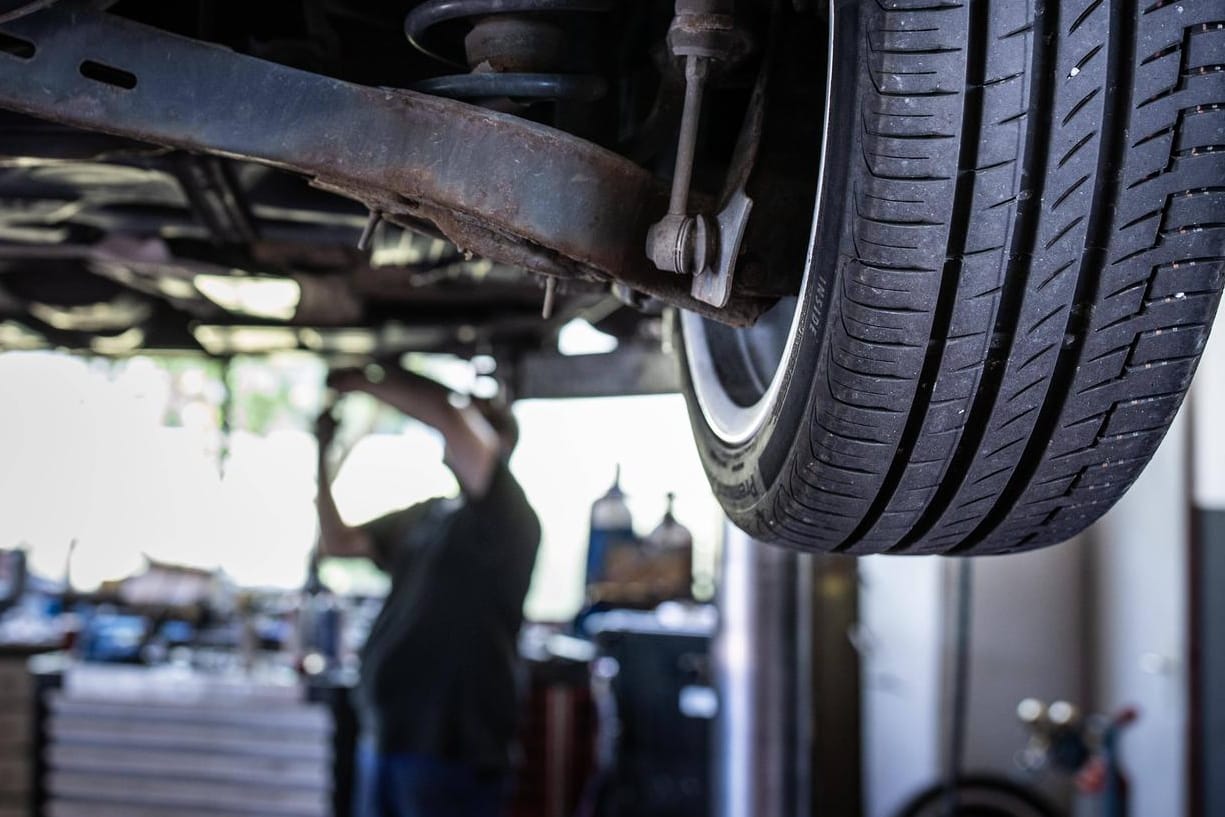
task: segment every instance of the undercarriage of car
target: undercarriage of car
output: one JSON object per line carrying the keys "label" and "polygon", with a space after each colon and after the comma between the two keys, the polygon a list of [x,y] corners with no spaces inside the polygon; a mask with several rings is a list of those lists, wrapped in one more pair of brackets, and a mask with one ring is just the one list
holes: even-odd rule
{"label": "undercarriage of car", "polygon": [[[107,350],[195,346],[202,327],[260,326],[267,321],[309,328],[298,341],[331,352],[327,330],[346,329],[349,347],[391,353],[407,347],[507,348],[538,342],[558,322],[593,309],[596,318],[670,302],[737,324],[750,323],[788,283],[759,273],[714,304],[690,294],[691,277],[654,269],[645,253],[647,231],[667,207],[667,188],[642,165],[672,159],[686,81],[664,45],[670,9],[596,2],[442,3],[422,3],[401,23],[355,4],[310,3],[236,27],[222,7],[117,6],[111,11],[160,24],[160,31],[114,14],[64,3],[38,13],[9,12],[3,35],[3,104],[18,113],[4,114],[3,228],[7,255],[24,269],[4,279],[8,300],[20,310],[11,329],[58,344]],[[209,300],[194,283],[211,277],[296,280],[301,300],[279,315],[246,314]],[[741,158],[735,194],[739,213],[764,112],[757,109],[741,146],[721,145]],[[726,80],[725,105],[746,110],[759,67],[746,65]],[[465,41],[472,73],[455,73],[466,51],[447,26],[478,19]],[[750,34],[735,30],[737,52],[750,52]],[[409,328],[399,345],[387,328],[397,321]],[[654,25],[659,39],[629,37]],[[362,346],[360,329],[375,330]],[[541,124],[567,128],[589,140]]]}
{"label": "undercarriage of car", "polygon": [[[109,355],[185,349],[217,356],[300,348],[360,363],[421,351],[497,357],[500,376],[555,344],[560,327],[578,317],[638,349],[675,349],[701,457],[718,499],[735,523],[759,538],[844,553],[1003,553],[1056,543],[1082,529],[1112,505],[1151,456],[1188,387],[1225,281],[1224,27],[1212,2],[1159,3],[972,0],[965,3],[787,0],[432,0],[396,3],[327,0],[270,3],[8,0],[0,4],[0,349],[62,347]],[[586,368],[618,391],[652,386],[624,375],[625,355]]]}

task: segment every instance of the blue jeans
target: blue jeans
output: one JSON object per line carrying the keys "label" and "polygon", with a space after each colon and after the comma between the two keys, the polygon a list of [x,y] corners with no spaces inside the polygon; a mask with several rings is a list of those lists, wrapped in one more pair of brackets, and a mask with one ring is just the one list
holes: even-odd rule
{"label": "blue jeans", "polygon": [[369,743],[363,742],[358,746],[353,817],[497,817],[501,814],[504,779],[500,774],[481,773],[470,766],[421,755],[379,752]]}

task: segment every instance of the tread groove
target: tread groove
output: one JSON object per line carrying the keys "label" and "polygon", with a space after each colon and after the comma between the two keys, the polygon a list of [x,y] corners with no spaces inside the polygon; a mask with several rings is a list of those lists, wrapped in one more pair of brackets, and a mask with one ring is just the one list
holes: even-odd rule
{"label": "tread groove", "polygon": [[947,345],[967,241],[973,205],[975,175],[973,169],[977,166],[984,113],[983,83],[986,73],[986,40],[989,34],[986,3],[981,1],[968,4],[965,80],[962,103],[962,130],[957,160],[958,172],[955,186],[948,244],[929,344],[920,375],[918,388],[894,456],[868,512],[860,523],[834,550],[842,552],[852,547],[870,531],[895,495],[906,470],[911,450],[923,427]]}
{"label": "tread groove", "polygon": [[1109,5],[1110,41],[1107,51],[1107,85],[1114,89],[1105,98],[1102,120],[1103,143],[1098,158],[1090,216],[1072,306],[1069,310],[1064,336],[1074,339],[1061,347],[1050,383],[1033,431],[1012,475],[997,500],[973,531],[950,549],[948,553],[962,553],[995,530],[1014,509],[1037,471],[1069,397],[1090,327],[1092,308],[1100,287],[1114,208],[1105,205],[1116,200],[1120,184],[1118,176],[1127,149],[1126,136],[1134,78],[1132,67],[1136,45],[1135,0],[1120,0]]}

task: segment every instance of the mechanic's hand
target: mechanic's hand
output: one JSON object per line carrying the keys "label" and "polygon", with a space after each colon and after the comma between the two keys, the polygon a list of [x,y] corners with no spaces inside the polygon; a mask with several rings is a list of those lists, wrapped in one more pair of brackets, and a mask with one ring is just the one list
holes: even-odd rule
{"label": "mechanic's hand", "polygon": [[342,394],[363,390],[370,385],[370,381],[364,370],[359,368],[340,368],[328,373],[326,381],[327,386]]}

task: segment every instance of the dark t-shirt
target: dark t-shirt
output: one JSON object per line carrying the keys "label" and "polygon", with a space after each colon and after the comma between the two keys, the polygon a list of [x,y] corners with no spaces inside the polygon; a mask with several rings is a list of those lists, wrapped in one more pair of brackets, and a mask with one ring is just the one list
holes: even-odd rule
{"label": "dark t-shirt", "polygon": [[539,521],[507,466],[499,463],[484,496],[477,498],[433,499],[380,518],[363,526],[370,536],[376,563],[391,576],[391,590],[362,650],[360,678],[356,696],[363,727],[380,751],[417,753],[470,764],[482,769],[499,770],[507,765],[516,727],[515,671],[518,633],[540,537]]}

